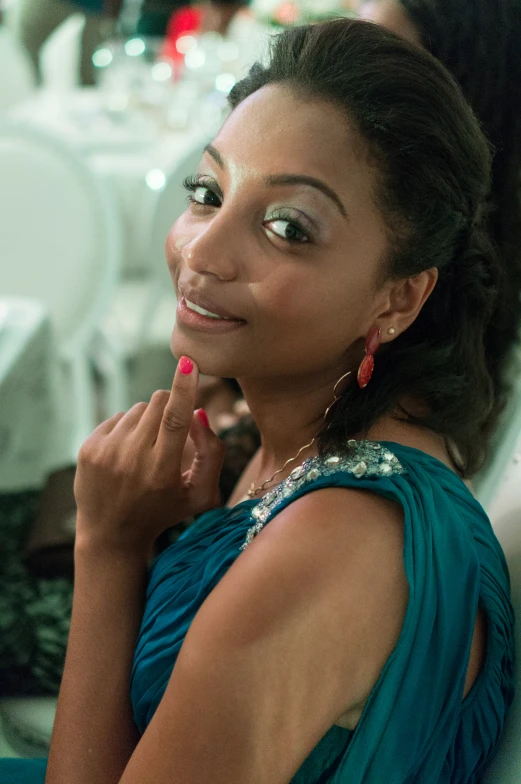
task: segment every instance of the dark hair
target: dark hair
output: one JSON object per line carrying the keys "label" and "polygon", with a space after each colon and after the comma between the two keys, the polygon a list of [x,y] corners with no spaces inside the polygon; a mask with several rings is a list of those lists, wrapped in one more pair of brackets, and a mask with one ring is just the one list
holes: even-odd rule
{"label": "dark hair", "polygon": [[521,321],[521,0],[400,0],[402,6],[419,33],[422,43],[455,77],[477,116],[495,151],[493,163],[488,226],[490,234],[498,249],[504,272],[498,295],[498,305],[485,336],[485,349],[490,370],[495,384],[497,405],[501,407],[508,391],[505,375],[506,366],[518,334]]}
{"label": "dark hair", "polygon": [[391,247],[385,275],[397,279],[411,277],[434,266],[439,269],[439,281],[413,325],[395,340],[380,347],[371,383],[362,391],[354,383],[332,409],[318,443],[321,453],[346,448],[347,441],[354,433],[365,432],[383,414],[393,410],[407,395],[426,403],[426,413],[420,417],[402,412],[408,420],[442,434],[450,448],[454,445],[462,475],[470,475],[481,465],[494,418],[494,388],[486,365],[483,341],[495,303],[498,263],[484,228],[486,196],[489,190],[491,158],[489,148],[477,121],[452,77],[430,54],[371,23],[340,18],[323,24],[288,29],[274,39],[268,65],[254,64],[248,76],[236,85],[229,96],[232,108],[266,84],[283,84],[306,99],[329,101],[341,109],[360,134],[379,175],[378,191],[374,196],[388,227]]}

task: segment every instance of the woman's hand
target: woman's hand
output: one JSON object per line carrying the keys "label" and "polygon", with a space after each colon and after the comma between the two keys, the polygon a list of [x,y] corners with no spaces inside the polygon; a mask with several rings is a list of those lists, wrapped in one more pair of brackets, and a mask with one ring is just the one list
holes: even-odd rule
{"label": "woman's hand", "polygon": [[[139,402],[126,413],[118,413],[100,425],[85,442],[80,451],[74,489],[78,509],[76,542],[91,544],[115,551],[148,554],[158,536],[166,529],[196,514],[218,505],[220,501],[218,482],[224,457],[224,445],[210,429],[204,410],[194,411],[198,381],[198,369],[190,360],[181,357],[170,392],[162,390],[154,393],[149,404]],[[183,457],[189,436],[195,447],[195,454],[188,469],[184,470]]]}

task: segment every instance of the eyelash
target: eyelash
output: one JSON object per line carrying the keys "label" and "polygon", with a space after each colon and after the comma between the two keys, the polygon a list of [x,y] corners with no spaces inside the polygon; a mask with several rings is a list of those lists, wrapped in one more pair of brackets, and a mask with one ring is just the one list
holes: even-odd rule
{"label": "eyelash", "polygon": [[202,187],[206,188],[220,199],[219,193],[217,191],[216,184],[213,180],[200,177],[195,177],[190,175],[185,178],[183,182],[183,186],[188,192],[188,198],[189,202],[201,206],[206,206],[201,204],[194,199],[193,195],[198,188]]}
{"label": "eyelash", "polygon": [[[185,178],[183,182],[183,186],[188,192],[188,201],[192,204],[201,207],[209,206],[213,207],[216,205],[205,205],[195,199],[193,195],[198,188],[204,187],[221,201],[221,197],[217,190],[216,183],[212,179],[201,177],[195,177],[190,175]],[[287,222],[298,230],[307,240],[295,240],[284,238],[279,235],[275,235],[289,244],[296,245],[309,244],[312,240],[312,230],[300,221],[283,209],[279,209],[271,216],[269,222],[280,220]]]}

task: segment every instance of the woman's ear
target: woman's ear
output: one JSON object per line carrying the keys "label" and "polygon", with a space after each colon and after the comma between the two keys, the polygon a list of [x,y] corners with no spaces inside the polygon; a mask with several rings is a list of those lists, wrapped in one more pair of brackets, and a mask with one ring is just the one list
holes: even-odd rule
{"label": "woman's ear", "polygon": [[426,301],[432,292],[438,280],[438,269],[433,267],[413,277],[394,282],[391,286],[387,298],[387,309],[379,314],[378,321],[386,326],[382,330],[382,341],[391,340],[387,336],[387,329],[394,328],[393,338],[402,333],[414,322]]}

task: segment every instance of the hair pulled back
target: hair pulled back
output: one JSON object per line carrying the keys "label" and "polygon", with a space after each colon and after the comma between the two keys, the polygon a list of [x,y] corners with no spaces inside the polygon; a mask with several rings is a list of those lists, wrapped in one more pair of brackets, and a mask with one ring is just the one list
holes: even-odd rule
{"label": "hair pulled back", "polygon": [[497,247],[504,272],[496,309],[485,337],[486,356],[495,385],[498,405],[503,403],[508,389],[505,376],[505,366],[519,331],[521,319],[521,0],[399,0],[402,6],[419,33],[422,43],[455,77],[481,123],[483,129],[494,149],[488,225],[490,234]]}
{"label": "hair pulled back", "polygon": [[321,453],[346,448],[347,441],[354,433],[365,432],[383,414],[393,410],[405,398],[415,398],[425,403],[425,414],[413,416],[404,411],[407,420],[439,432],[456,451],[462,475],[470,475],[480,466],[495,416],[494,389],[485,359],[484,338],[495,303],[499,274],[497,260],[484,228],[486,196],[489,190],[491,160],[489,148],[477,121],[451,76],[432,56],[371,23],[339,18],[322,24],[288,29],[274,39],[268,64],[254,64],[247,77],[238,83],[229,95],[232,108],[265,85],[282,84],[306,100],[329,101],[346,114],[346,120],[358,130],[377,173],[378,187],[374,197],[388,228],[390,248],[383,272],[387,278],[404,279],[435,266],[439,271],[439,281],[413,325],[398,338],[380,347],[371,384],[362,391],[353,383],[333,408],[318,441]]}

